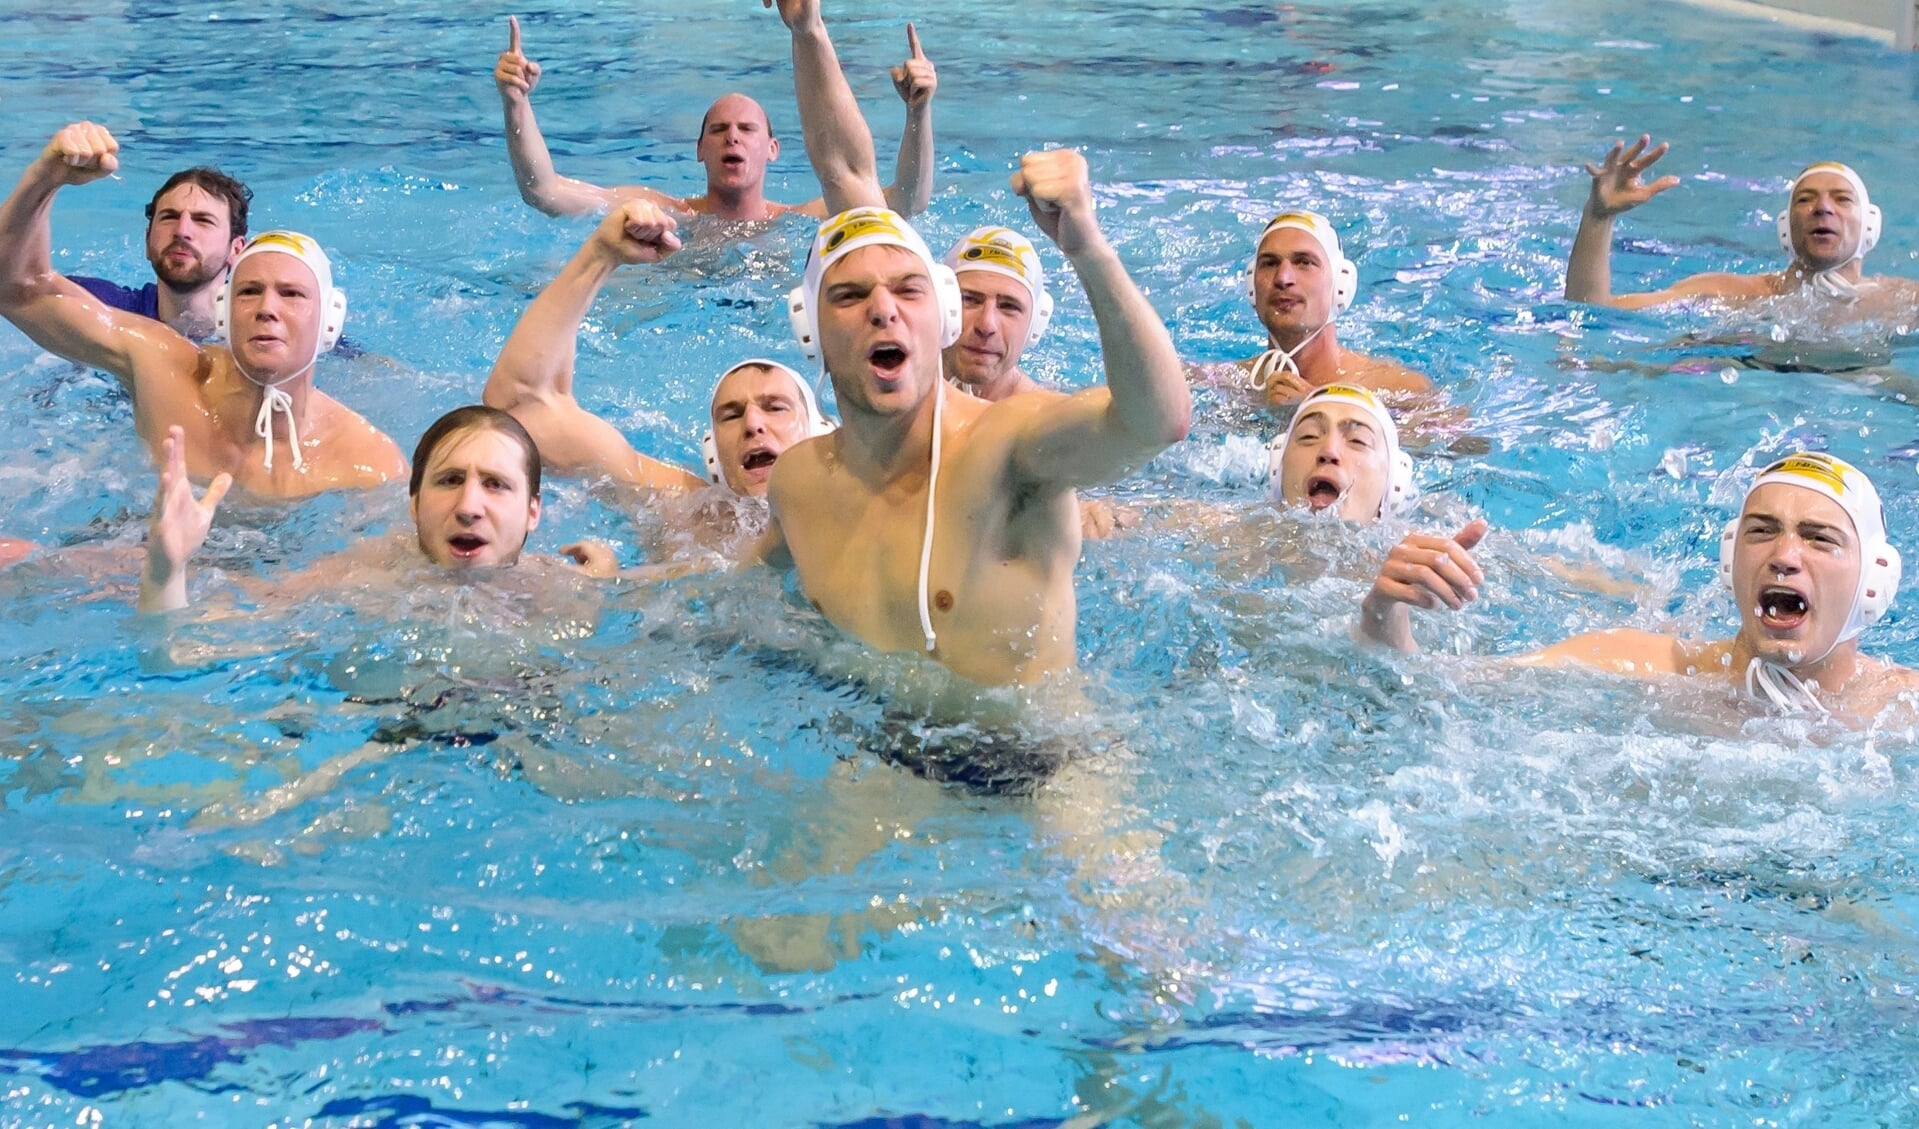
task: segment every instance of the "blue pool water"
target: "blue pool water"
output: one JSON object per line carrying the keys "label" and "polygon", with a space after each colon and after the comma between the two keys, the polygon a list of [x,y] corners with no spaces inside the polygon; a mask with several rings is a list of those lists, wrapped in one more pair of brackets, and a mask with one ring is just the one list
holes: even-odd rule
{"label": "blue pool water", "polygon": [[[1802,444],[1835,450],[1879,478],[1897,543],[1919,525],[1919,410],[1897,395],[1919,362],[1910,325],[1822,330],[1807,310],[1612,312],[1557,300],[1588,161],[1615,135],[1670,136],[1683,187],[1621,222],[1620,287],[1653,286],[1693,270],[1774,266],[1771,215],[1799,166],[1835,156],[1860,167],[1889,219],[1874,269],[1919,275],[1915,65],[1875,45],[1647,2],[983,3],[916,10],[865,0],[828,9],[842,54],[889,153],[899,116],[886,76],[910,13],[939,66],[939,186],[924,226],[936,246],[979,223],[1023,218],[1004,181],[1016,153],[1045,142],[1087,150],[1108,229],[1189,359],[1218,362],[1256,349],[1241,275],[1252,230],[1283,203],[1333,215],[1362,274],[1345,340],[1433,373],[1484,448],[1423,439],[1421,526],[1491,518],[1485,599],[1467,614],[1418,623],[1434,657],[1410,662],[1357,648],[1345,634],[1369,570],[1395,536],[1271,513],[1257,478],[1274,420],[1206,390],[1193,438],[1113,493],[1151,519],[1142,533],[1087,548],[1078,583],[1090,724],[1035,710],[1034,737],[1089,749],[1063,785],[1026,800],[938,789],[861,751],[911,726],[887,710],[953,693],[933,671],[871,668],[768,576],[712,577],[619,593],[593,616],[530,617],[516,595],[418,581],[401,595],[346,593],[162,626],[129,611],[152,475],[118,391],[0,329],[1,532],[67,548],[0,576],[0,1124],[673,1125],[1907,1124],[1919,1117],[1914,735],[1754,716],[1719,692],[1505,668],[1481,658],[1612,623],[1723,633],[1732,613],[1708,555],[1749,464]],[[590,229],[533,214],[513,192],[490,74],[506,16],[416,0],[8,7],[0,46],[5,164],[20,168],[63,122],[85,114],[121,138],[123,178],[63,193],[54,217],[57,262],[71,272],[144,279],[138,208],[168,171],[211,159],[254,185],[256,225],[307,229],[331,249],[367,358],[323,362],[324,385],[406,444],[446,406],[472,400],[515,317]],[[766,100],[789,141],[771,195],[808,198],[782,27],[750,0],[522,9],[527,51],[547,67],[535,104],[563,171],[696,192],[690,141],[706,103],[731,87]],[[620,277],[597,306],[581,345],[581,398],[657,456],[694,463],[711,375],[741,355],[788,355],[781,302],[809,233],[797,222]],[[400,490],[226,515],[199,576],[215,607],[246,577],[282,573],[406,519]],[[554,483],[537,546],[605,536],[632,562],[657,549],[657,524],[620,498]],[[1087,303],[1063,280],[1061,310],[1030,368],[1069,385],[1096,379]],[[1896,608],[1868,649],[1919,663],[1913,613]],[[324,787],[253,825],[229,818],[297,780]]]}

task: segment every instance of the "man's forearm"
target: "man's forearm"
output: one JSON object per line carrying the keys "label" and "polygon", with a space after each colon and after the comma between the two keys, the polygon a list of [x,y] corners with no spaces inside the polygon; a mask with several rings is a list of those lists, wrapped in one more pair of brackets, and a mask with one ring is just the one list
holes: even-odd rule
{"label": "man's forearm", "polygon": [[882,206],[887,202],[878,181],[872,137],[840,65],[823,23],[793,29],[792,44],[796,92],[801,118],[803,142],[822,189],[829,215],[860,206]]}
{"label": "man's forearm", "polygon": [[924,211],[930,202],[933,185],[935,159],[931,107],[929,103],[908,109],[896,166],[894,183],[886,192],[889,208],[909,217]]}
{"label": "man's forearm", "polygon": [[37,158],[28,168],[12,193],[0,206],[0,302],[9,304],[22,298],[53,271],[51,260],[50,212],[54,197],[62,183],[56,171],[44,158]]}
{"label": "man's forearm", "polygon": [[599,251],[596,239],[583,246],[555,278],[528,306],[503,347],[487,385],[487,402],[496,405],[556,393],[570,394],[578,332],[596,297],[620,264]]}
{"label": "man's forearm", "polygon": [[1614,217],[1596,218],[1588,211],[1582,211],[1581,223],[1575,237],[1567,272],[1565,295],[1568,300],[1602,304],[1611,300],[1610,257]]}
{"label": "man's forearm", "polygon": [[1162,320],[1123,267],[1114,248],[1103,238],[1069,258],[1090,300],[1099,330],[1107,380],[1114,410],[1126,432],[1156,451],[1184,439],[1190,427],[1192,408],[1190,390],[1171,338]]}

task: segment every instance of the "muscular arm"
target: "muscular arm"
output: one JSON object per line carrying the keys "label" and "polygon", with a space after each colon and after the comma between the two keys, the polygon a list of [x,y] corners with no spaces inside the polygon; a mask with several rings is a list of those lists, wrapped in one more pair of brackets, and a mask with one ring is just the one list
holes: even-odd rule
{"label": "muscular arm", "polygon": [[1163,322],[1131,279],[1096,223],[1084,159],[1071,149],[1026,154],[1014,190],[1028,197],[1036,220],[1065,252],[1090,300],[1099,329],[1107,385],[1074,393],[1061,405],[1029,411],[1014,451],[1015,470],[1029,481],[1078,486],[1110,481],[1136,468],[1186,435],[1191,423],[1191,396],[1178,356]]}
{"label": "muscular arm", "polygon": [[891,206],[878,181],[872,137],[838,61],[815,0],[780,0],[780,13],[791,31],[796,94],[799,107],[805,148],[823,191],[825,214],[831,215],[860,206]]}
{"label": "muscular arm", "polygon": [[12,194],[0,206],[0,313],[42,348],[77,363],[111,372],[132,392],[136,368],[144,364],[182,366],[190,373],[197,360],[195,347],[165,325],[108,308],[53,268],[50,255],[50,214],[55,193],[64,185],[84,183],[117,169],[117,145],[105,130],[90,123],[77,123],[62,129],[27,169]]}
{"label": "muscular arm", "polygon": [[901,65],[892,69],[891,75],[896,89],[906,107],[906,117],[895,169],[894,183],[883,190],[888,206],[908,218],[924,211],[930,202],[935,162],[931,106],[937,84],[936,69],[924,53],[914,25],[909,22],[907,28],[910,56]]}
{"label": "muscular arm", "polygon": [[1683,668],[1684,651],[1676,638],[1632,629],[1614,629],[1583,634],[1546,648],[1517,657],[1514,661],[1524,665],[1558,666],[1579,665],[1625,674],[1679,673]]}
{"label": "muscular arm", "polygon": [[524,56],[517,17],[510,17],[510,44],[497,61],[494,76],[502,102],[507,149],[522,200],[545,214],[558,217],[604,212],[629,199],[640,199],[663,207],[684,208],[682,201],[641,185],[608,188],[558,174],[530,103],[530,93],[540,77],[540,65]]}
{"label": "muscular arm", "polygon": [[1649,135],[1641,135],[1630,147],[1623,141],[1615,142],[1599,164],[1588,163],[1585,167],[1593,183],[1569,257],[1565,293],[1568,300],[1627,308],[1637,308],[1672,299],[1656,295],[1614,296],[1611,289],[1610,252],[1615,220],[1620,214],[1679,184],[1678,177],[1666,176],[1646,184],[1641,175],[1659,161],[1669,149],[1666,143],[1651,145]]}
{"label": "muscular arm", "polygon": [[483,403],[511,413],[531,433],[546,465],[560,473],[607,477],[649,489],[698,489],[702,481],[689,473],[638,453],[618,429],[580,406],[573,394],[577,333],[600,289],[623,262],[641,262],[639,244],[626,234],[629,221],[658,223],[665,215],[647,205],[632,203],[609,215],[553,282],[546,287],[522,315],[496,361],[483,393]]}

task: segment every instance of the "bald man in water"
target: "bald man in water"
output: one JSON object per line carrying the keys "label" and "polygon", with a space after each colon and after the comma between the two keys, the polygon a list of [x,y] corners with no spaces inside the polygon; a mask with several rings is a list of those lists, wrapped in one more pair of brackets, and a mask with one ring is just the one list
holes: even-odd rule
{"label": "bald man in water", "polygon": [[[523,200],[548,215],[563,216],[604,212],[625,201],[641,200],[670,212],[706,215],[729,221],[765,221],[793,212],[821,219],[828,215],[822,198],[798,205],[770,202],[764,195],[766,169],[781,151],[763,106],[744,94],[730,92],[713,103],[704,116],[694,152],[706,169],[707,185],[703,194],[681,198],[641,184],[606,187],[558,174],[534,116],[529,97],[541,74],[540,64],[525,57],[517,17],[510,17],[510,43],[498,60],[493,75],[502,100],[509,153]],[[923,51],[914,28],[908,24],[909,57],[892,71],[893,83],[908,111],[893,184],[885,190],[888,206],[908,216],[924,209],[930,200],[934,157],[930,105],[937,86],[936,70]]]}

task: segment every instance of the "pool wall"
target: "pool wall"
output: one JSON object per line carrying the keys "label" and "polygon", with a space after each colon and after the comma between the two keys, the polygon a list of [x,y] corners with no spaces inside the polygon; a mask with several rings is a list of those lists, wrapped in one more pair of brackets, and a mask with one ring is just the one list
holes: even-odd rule
{"label": "pool wall", "polygon": [[1864,35],[1891,43],[1903,51],[1915,48],[1915,28],[1919,26],[1919,0],[1686,0],[1691,3],[1723,11],[1747,14],[1763,19],[1779,21],[1830,33]]}

